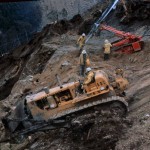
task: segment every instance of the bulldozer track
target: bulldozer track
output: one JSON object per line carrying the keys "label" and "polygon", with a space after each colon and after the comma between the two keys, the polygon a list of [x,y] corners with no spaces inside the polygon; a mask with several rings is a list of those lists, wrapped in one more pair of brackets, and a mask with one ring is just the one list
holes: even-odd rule
{"label": "bulldozer track", "polygon": [[80,111],[85,109],[90,108],[94,106],[101,105],[99,104],[104,104],[114,102],[118,102],[122,103],[125,107],[125,111],[127,112],[129,111],[128,108],[128,104],[125,100],[124,98],[118,96],[114,96],[104,99],[99,100],[87,103],[81,106],[77,106],[73,108],[67,110],[62,113],[60,113],[56,114],[49,118],[52,119],[57,119],[61,117],[63,117],[70,114]]}
{"label": "bulldozer track", "polygon": [[[123,97],[116,96],[112,96],[110,97],[93,101],[89,102],[84,103],[86,104],[81,103],[85,101],[78,102],[72,107],[56,114],[49,116],[49,119],[47,121],[41,120],[38,121],[38,120],[31,119],[28,115],[27,113],[26,116],[27,114],[26,118],[22,119],[18,118],[14,119],[12,118],[8,118],[9,121],[13,121],[18,122],[22,121],[25,122],[25,121],[33,123],[32,127],[27,128],[24,130],[17,132],[17,134],[25,134],[31,132],[35,132],[36,130],[40,130],[48,126],[52,129],[55,128],[55,124],[54,126],[53,122],[58,121],[63,117],[67,117],[67,116],[77,112],[79,112],[83,110],[104,104],[110,104],[110,111],[112,107],[112,111],[113,109],[113,108],[111,104],[117,104],[113,102],[116,102],[120,104],[121,104],[121,111],[117,112],[118,115],[120,116],[124,115],[123,116],[128,112],[128,104]],[[65,127],[66,124],[60,124],[60,127]],[[66,121],[67,118],[62,118]],[[27,107],[24,107],[24,112],[26,108]],[[25,103],[23,102],[22,102],[23,104]],[[115,111],[117,111],[116,108]],[[70,120],[69,118],[68,122]],[[57,125],[56,128],[58,127]],[[123,107],[123,111],[122,109]],[[116,114],[116,112],[114,113]]]}

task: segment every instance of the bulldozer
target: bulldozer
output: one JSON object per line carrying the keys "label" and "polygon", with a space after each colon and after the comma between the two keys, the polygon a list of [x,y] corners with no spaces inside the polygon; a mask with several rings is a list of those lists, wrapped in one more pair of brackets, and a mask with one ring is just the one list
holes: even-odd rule
{"label": "bulldozer", "polygon": [[[7,116],[3,119],[3,123],[14,133],[18,129],[22,128],[24,134],[33,131],[48,129],[53,129],[57,126],[58,127],[63,127],[66,125],[64,120],[69,116],[76,113],[97,107],[105,105],[111,109],[109,110],[116,111],[121,115],[125,115],[128,111],[128,104],[124,97],[117,95],[113,87],[109,81],[108,76],[105,72],[101,70],[96,70],[98,71],[94,71],[94,80],[89,84],[83,86],[83,90],[80,89],[82,83],[81,81],[73,82],[65,84],[62,84],[58,75],[56,75],[59,85],[53,88],[45,88],[35,94],[27,95],[24,100],[20,101],[16,107],[16,108],[11,114]],[[125,84],[124,82],[120,82],[121,84]],[[121,79],[124,80],[124,78]]]}

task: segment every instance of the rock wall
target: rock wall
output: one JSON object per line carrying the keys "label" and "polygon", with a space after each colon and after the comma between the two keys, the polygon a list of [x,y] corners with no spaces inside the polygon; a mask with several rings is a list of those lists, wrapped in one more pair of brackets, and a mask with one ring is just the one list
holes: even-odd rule
{"label": "rock wall", "polygon": [[40,2],[40,4],[42,12],[42,26],[51,22],[66,18],[66,19],[70,19],[71,18],[75,15],[78,14],[82,14],[96,4],[102,1],[103,0],[44,0]]}
{"label": "rock wall", "polygon": [[0,54],[3,53],[7,53],[14,48],[25,43],[29,41],[33,33],[37,32],[37,30],[41,28],[41,21],[42,15],[40,7],[38,3],[34,2],[22,2],[20,3],[0,3]]}
{"label": "rock wall", "polygon": [[0,4],[0,21],[1,19],[0,26],[0,56],[1,56],[8,53],[13,49],[29,41],[34,33],[41,30],[46,24],[63,19],[69,19],[73,17],[74,15],[78,14],[82,14],[87,10],[102,0],[39,0],[41,1],[26,2],[14,3],[10,3]]}

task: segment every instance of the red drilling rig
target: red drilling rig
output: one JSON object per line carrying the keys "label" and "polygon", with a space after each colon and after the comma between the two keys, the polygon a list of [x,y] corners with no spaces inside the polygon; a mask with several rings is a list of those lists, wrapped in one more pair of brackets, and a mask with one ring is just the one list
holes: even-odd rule
{"label": "red drilling rig", "polygon": [[112,44],[114,49],[116,52],[120,52],[124,53],[129,54],[142,50],[144,43],[144,42],[140,40],[142,40],[142,36],[138,36],[130,33],[128,31],[127,33],[122,31],[120,31],[110,26],[102,24],[100,27],[100,30],[105,30],[109,31],[113,33],[116,33],[114,34],[122,39],[120,39],[118,40],[113,42]]}

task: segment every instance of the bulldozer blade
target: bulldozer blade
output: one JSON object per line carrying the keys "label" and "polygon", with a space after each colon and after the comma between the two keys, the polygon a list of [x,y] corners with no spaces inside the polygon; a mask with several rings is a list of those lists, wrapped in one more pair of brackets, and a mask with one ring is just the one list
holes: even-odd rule
{"label": "bulldozer blade", "polygon": [[15,133],[15,135],[23,135],[36,132],[39,131],[54,130],[54,129],[63,128],[69,128],[71,127],[71,123],[70,121],[62,120],[52,120],[52,121],[40,123],[39,124],[37,123],[34,125],[30,126],[30,127]]}
{"label": "bulldozer blade", "polygon": [[19,125],[23,125],[24,126],[26,125],[25,121],[23,121],[26,117],[26,115],[24,111],[24,101],[20,101],[17,105],[15,109],[11,114],[11,115],[7,117],[2,119],[2,121],[6,128],[7,128],[12,132],[14,132],[17,128]]}

